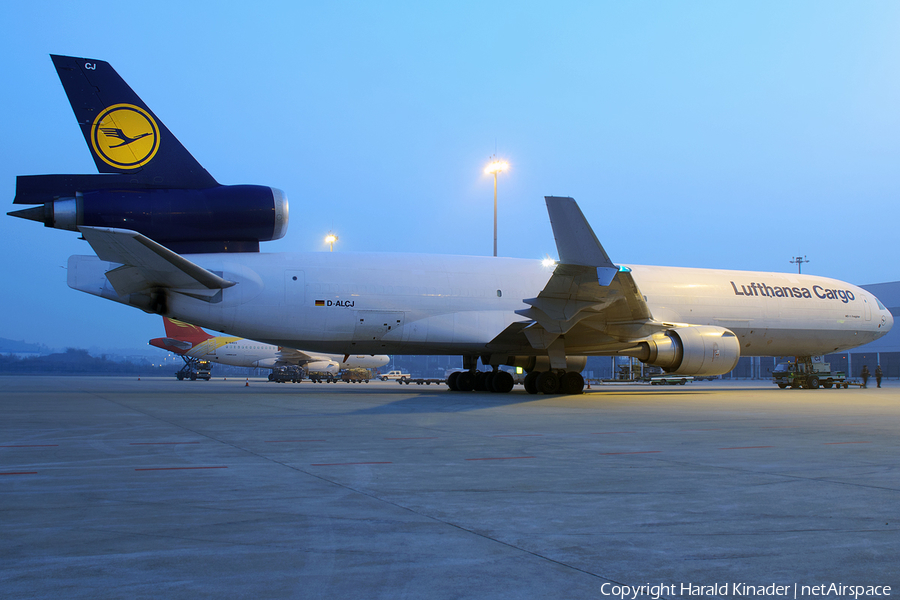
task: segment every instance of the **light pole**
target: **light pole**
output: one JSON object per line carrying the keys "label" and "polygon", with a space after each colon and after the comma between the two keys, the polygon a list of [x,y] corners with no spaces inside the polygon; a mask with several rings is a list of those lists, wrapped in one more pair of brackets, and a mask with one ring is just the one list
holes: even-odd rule
{"label": "light pole", "polygon": [[497,177],[499,173],[509,168],[509,164],[505,161],[499,160],[494,155],[491,161],[485,169],[485,174],[493,174],[494,178],[494,211],[493,234],[493,256],[497,257]]}
{"label": "light pole", "polygon": [[331,232],[329,232],[324,241],[330,245],[330,251],[333,252],[333,248],[334,244],[338,239],[338,236],[337,236]]}
{"label": "light pole", "polygon": [[808,262],[805,255],[803,256],[792,257],[794,258],[789,262],[798,265],[798,274],[801,274],[801,268],[803,263]]}

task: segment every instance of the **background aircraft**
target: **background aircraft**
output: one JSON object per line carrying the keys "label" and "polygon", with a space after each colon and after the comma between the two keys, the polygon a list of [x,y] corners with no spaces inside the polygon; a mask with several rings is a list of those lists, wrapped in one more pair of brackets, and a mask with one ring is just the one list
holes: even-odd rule
{"label": "background aircraft", "polygon": [[386,355],[347,355],[312,353],[231,336],[212,336],[200,327],[168,318],[164,318],[166,337],[150,339],[149,343],[154,346],[181,355],[200,360],[242,367],[273,369],[284,366],[299,366],[311,371],[337,374],[340,370],[350,368],[376,368],[387,364],[391,359]]}
{"label": "background aircraft", "polygon": [[[99,171],[108,175],[49,175],[18,178],[15,203],[40,205],[13,214],[59,228],[80,231],[98,256],[72,256],[68,262],[68,286],[134,307],[280,346],[301,347],[323,352],[351,348],[355,353],[460,354],[467,370],[447,380],[451,389],[509,392],[513,377],[498,368],[502,365],[521,366],[529,372],[524,385],[529,392],[580,393],[585,383],[580,373],[588,355],[628,355],[676,374],[709,376],[728,373],[742,356],[810,356],[852,348],[883,336],[894,323],[890,313],[872,294],[843,281],[807,275],[613,264],[573,198],[545,198],[560,261],[552,270],[535,260],[478,257],[344,253],[259,253],[259,242],[280,238],[287,226],[288,202],[282,191],[260,186],[222,186],[205,171],[106,62],[58,56],[53,60]],[[478,376],[477,358],[494,370]]]}

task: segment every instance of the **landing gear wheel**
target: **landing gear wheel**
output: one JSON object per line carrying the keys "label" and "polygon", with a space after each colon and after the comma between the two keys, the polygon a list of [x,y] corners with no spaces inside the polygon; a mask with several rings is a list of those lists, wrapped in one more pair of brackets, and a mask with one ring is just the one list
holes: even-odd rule
{"label": "landing gear wheel", "polygon": [[505,371],[498,371],[493,374],[492,381],[493,391],[499,393],[508,393],[514,388],[514,379],[512,375]]}
{"label": "landing gear wheel", "polygon": [[555,394],[559,392],[560,386],[559,377],[553,371],[541,372],[537,379],[536,386],[539,391],[544,394]]}
{"label": "landing gear wheel", "polygon": [[474,391],[487,391],[485,384],[485,372],[479,371],[475,373],[474,382]]}
{"label": "landing gear wheel", "polygon": [[584,380],[580,373],[576,372],[567,372],[559,379],[559,388],[561,393],[568,395],[575,395],[583,393],[584,385]]}
{"label": "landing gear wheel", "polygon": [[537,383],[537,379],[540,373],[536,371],[532,371],[525,376],[524,382],[524,386],[527,393],[531,394],[538,394]]}
{"label": "landing gear wheel", "polygon": [[447,379],[447,384],[450,391],[459,391],[457,384],[458,377],[461,373],[457,371],[450,374]]}
{"label": "landing gear wheel", "polygon": [[483,384],[486,391],[490,392],[494,392],[493,381],[495,377],[496,373],[494,372],[486,372],[483,379]]}
{"label": "landing gear wheel", "polygon": [[468,392],[473,390],[475,385],[475,375],[470,371],[459,372],[459,375],[456,380],[457,390],[464,392]]}
{"label": "landing gear wheel", "polygon": [[826,382],[822,384],[822,387],[826,389],[831,389],[833,386],[834,385],[832,381],[826,381]]}

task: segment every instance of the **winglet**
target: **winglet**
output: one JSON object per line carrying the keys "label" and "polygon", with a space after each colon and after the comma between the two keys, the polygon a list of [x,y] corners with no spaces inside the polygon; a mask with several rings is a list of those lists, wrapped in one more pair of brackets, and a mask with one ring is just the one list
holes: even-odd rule
{"label": "winglet", "polygon": [[560,264],[593,267],[597,268],[598,283],[603,286],[609,286],[619,269],[610,259],[574,199],[570,197],[561,197],[547,196],[545,199],[557,247]]}

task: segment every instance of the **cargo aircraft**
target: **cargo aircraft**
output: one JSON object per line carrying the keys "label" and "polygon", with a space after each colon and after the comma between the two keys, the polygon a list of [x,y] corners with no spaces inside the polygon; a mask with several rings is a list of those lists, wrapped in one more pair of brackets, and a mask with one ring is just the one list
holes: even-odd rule
{"label": "cargo aircraft", "polygon": [[166,337],[150,339],[150,345],[178,354],[187,360],[192,359],[242,367],[274,369],[278,367],[295,366],[303,367],[309,371],[323,372],[335,375],[342,369],[365,368],[375,368],[388,364],[390,357],[386,355],[332,354],[307,352],[291,348],[278,346],[232,336],[213,336],[199,327],[169,318],[164,316]]}
{"label": "cargo aircraft", "polygon": [[[283,237],[288,221],[288,202],[282,191],[264,186],[223,186],[208,174],[107,62],[91,59],[51,56],[100,174],[18,176],[15,203],[36,205],[9,214],[81,233],[97,256],[71,256],[68,262],[69,287],[143,310],[277,346],[341,353],[461,354],[465,370],[447,380],[451,390],[511,391],[513,380],[501,365],[522,366],[528,373],[524,386],[529,393],[581,393],[587,355],[627,355],[675,374],[706,376],[728,373],[742,356],[813,356],[849,349],[884,336],[894,323],[890,312],[870,293],[849,283],[811,275],[614,264],[572,197],[545,197],[560,260],[551,268],[537,260],[490,257],[368,253],[261,253],[258,243]],[[477,372],[478,359],[491,370]]]}

